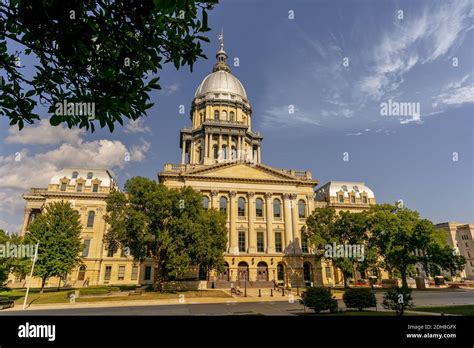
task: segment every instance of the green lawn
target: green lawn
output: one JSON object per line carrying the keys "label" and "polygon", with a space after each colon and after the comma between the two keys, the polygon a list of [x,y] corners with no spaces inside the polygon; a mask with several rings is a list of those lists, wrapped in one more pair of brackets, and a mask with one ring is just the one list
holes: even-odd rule
{"label": "green lawn", "polygon": [[442,312],[448,314],[453,314],[470,316],[474,316],[474,305],[458,305],[454,306],[449,306],[427,307],[416,307],[411,310],[426,312],[440,313]]}
{"label": "green lawn", "polygon": [[[104,293],[102,296],[92,297],[79,297],[75,302],[91,302],[114,301],[154,300],[159,299],[168,299],[179,298],[179,295],[183,294],[185,298],[208,297],[232,297],[223,291],[217,290],[204,290],[202,291],[187,291],[165,292],[161,293],[153,292],[144,292],[140,295],[135,295],[127,296],[124,292],[124,296],[108,296]],[[30,289],[28,300],[28,304],[42,304],[65,303],[69,303],[68,294],[75,290],[71,289],[63,289],[59,291],[55,289],[45,289],[44,293],[39,293],[39,289]],[[22,289],[12,289],[14,290],[0,292],[0,297],[5,297],[13,299],[16,305],[21,305],[23,303],[26,290]],[[98,288],[94,290],[102,290],[102,288]],[[90,292],[93,288],[87,288]]]}

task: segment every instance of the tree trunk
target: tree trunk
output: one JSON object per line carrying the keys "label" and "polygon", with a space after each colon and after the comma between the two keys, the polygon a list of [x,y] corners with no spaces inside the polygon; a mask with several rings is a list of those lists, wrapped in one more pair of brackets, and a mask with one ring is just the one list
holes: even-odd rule
{"label": "tree trunk", "polygon": [[163,289],[163,276],[162,267],[161,267],[159,258],[156,256],[154,256],[154,262],[153,260],[154,268],[153,287],[154,291],[161,292]]}
{"label": "tree trunk", "polygon": [[342,272],[344,284],[344,288],[348,288],[347,280],[347,276],[346,275],[344,272]]}
{"label": "tree trunk", "polygon": [[59,279],[57,290],[59,292],[60,291],[60,287],[62,278],[60,276]]}
{"label": "tree trunk", "polygon": [[400,270],[402,281],[402,288],[407,289],[408,289],[407,277],[406,270],[405,268],[404,268]]}
{"label": "tree trunk", "polygon": [[42,280],[41,286],[40,293],[43,293],[44,292],[44,288],[47,277],[43,277]]}

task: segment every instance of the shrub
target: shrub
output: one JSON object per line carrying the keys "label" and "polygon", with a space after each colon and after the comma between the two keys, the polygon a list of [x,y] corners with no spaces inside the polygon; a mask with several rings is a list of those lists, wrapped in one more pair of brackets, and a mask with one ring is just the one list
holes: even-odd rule
{"label": "shrub", "polygon": [[376,306],[376,300],[375,296],[371,290],[366,288],[350,288],[345,291],[343,295],[343,300],[348,308],[356,308],[361,311],[365,308],[372,307]]}
{"label": "shrub", "polygon": [[394,310],[396,311],[397,316],[402,316],[406,308],[410,308],[414,306],[413,300],[411,294],[411,289],[405,288],[400,288],[396,288],[390,289],[385,293],[383,300],[383,307],[387,309]]}
{"label": "shrub", "polygon": [[320,287],[312,287],[303,292],[302,297],[299,301],[306,306],[314,310],[315,312],[319,312],[325,310],[329,310],[332,312],[336,311],[338,306],[336,299],[332,297],[330,288]]}

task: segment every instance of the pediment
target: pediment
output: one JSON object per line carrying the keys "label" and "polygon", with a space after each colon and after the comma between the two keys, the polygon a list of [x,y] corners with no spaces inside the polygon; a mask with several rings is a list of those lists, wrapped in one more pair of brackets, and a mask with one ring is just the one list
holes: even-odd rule
{"label": "pediment", "polygon": [[288,181],[299,180],[292,176],[284,173],[283,173],[276,169],[264,165],[241,162],[239,163],[219,164],[205,168],[201,168],[187,173],[187,176],[193,176],[215,178],[224,178],[258,180],[283,180]]}

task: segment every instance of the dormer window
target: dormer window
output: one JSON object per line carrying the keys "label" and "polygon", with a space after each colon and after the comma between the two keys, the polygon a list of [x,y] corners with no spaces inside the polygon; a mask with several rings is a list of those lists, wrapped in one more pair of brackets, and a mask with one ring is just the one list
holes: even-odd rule
{"label": "dormer window", "polygon": [[92,172],[88,172],[87,175],[87,179],[92,179],[93,175],[93,173]]}
{"label": "dormer window", "polygon": [[98,184],[93,184],[92,191],[93,192],[98,192],[99,186]]}
{"label": "dormer window", "polygon": [[60,190],[62,191],[66,191],[67,185],[68,184],[64,182],[62,183],[61,184]]}
{"label": "dormer window", "polygon": [[76,171],[75,170],[72,174],[72,179],[76,179],[78,176],[78,172]]}
{"label": "dormer window", "polygon": [[366,204],[368,203],[367,196],[362,196],[362,201],[365,205]]}
{"label": "dormer window", "polygon": [[83,188],[83,184],[82,183],[78,183],[77,186],[76,190],[78,191],[76,192],[82,192]]}
{"label": "dormer window", "polygon": [[342,194],[341,193],[338,197],[339,201],[339,203],[343,203],[344,202],[344,198]]}
{"label": "dormer window", "polygon": [[355,196],[352,195],[350,198],[351,203],[356,203]]}

